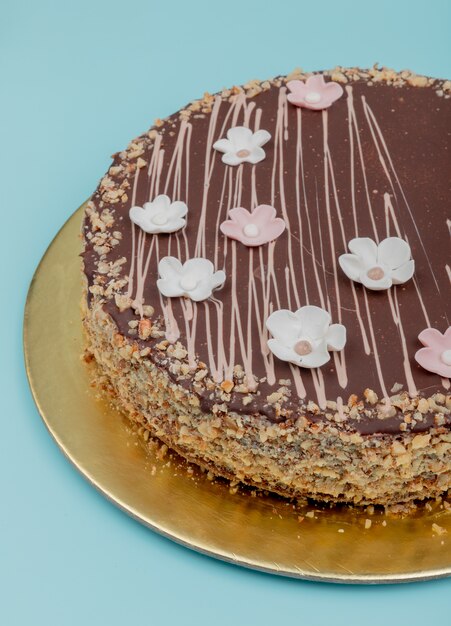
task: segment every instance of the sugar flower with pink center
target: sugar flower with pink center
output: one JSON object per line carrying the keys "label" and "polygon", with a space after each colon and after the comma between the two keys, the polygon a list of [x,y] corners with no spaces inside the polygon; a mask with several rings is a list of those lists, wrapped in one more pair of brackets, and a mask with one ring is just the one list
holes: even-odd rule
{"label": "sugar flower with pink center", "polygon": [[331,315],[325,310],[317,306],[307,305],[294,312],[287,310],[278,310],[273,312],[266,321],[266,326],[273,337],[267,341],[268,347],[275,356],[281,360],[286,361],[305,368],[317,368],[327,363],[330,359],[329,351],[338,351],[344,348],[346,341],[346,328],[340,324],[331,324]]}
{"label": "sugar flower with pink center", "polygon": [[423,368],[444,378],[451,378],[451,326],[449,326],[444,334],[433,328],[428,328],[422,331],[418,337],[419,341],[425,346],[417,351],[415,355],[415,359]]}
{"label": "sugar flower with pink center", "polygon": [[276,209],[269,205],[262,204],[258,206],[251,212],[241,207],[234,208],[229,211],[229,215],[230,219],[223,222],[220,226],[221,232],[230,238],[238,240],[245,245],[250,247],[259,246],[274,240],[282,234],[286,226],[284,220],[276,216]]}
{"label": "sugar flower with pink center", "polygon": [[157,286],[161,294],[167,297],[187,297],[196,302],[205,300],[211,297],[213,291],[224,284],[226,276],[223,270],[215,271],[213,263],[207,259],[201,257],[189,259],[183,265],[176,257],[168,256],[161,259],[158,265],[158,270],[160,278],[157,281]]}
{"label": "sugar flower with pink center", "polygon": [[178,231],[186,225],[186,221],[185,217],[188,211],[188,207],[184,202],[178,201],[171,202],[171,199],[166,195],[162,194],[155,197],[154,201],[144,203],[143,207],[137,206],[130,207],[129,216],[132,222],[138,226],[145,232],[150,234],[171,233]]}
{"label": "sugar flower with pink center", "polygon": [[309,77],[306,81],[292,80],[286,84],[291,93],[288,94],[287,98],[289,102],[297,106],[314,110],[320,110],[328,108],[338,99],[343,95],[343,89],[341,85],[333,81],[325,82],[323,74],[316,74]]}
{"label": "sugar flower with pink center", "polygon": [[350,280],[361,283],[370,290],[387,290],[393,285],[402,284],[411,279],[414,273],[415,265],[411,257],[411,252],[409,244],[401,238],[395,237],[389,237],[377,244],[371,238],[354,238],[347,245],[352,254],[343,254],[338,259],[341,268]]}
{"label": "sugar flower with pink center", "polygon": [[219,139],[213,144],[213,148],[223,153],[222,160],[226,164],[234,166],[238,165],[244,162],[255,164],[261,161],[265,158],[265,152],[262,147],[271,139],[270,133],[265,130],[258,130],[254,133],[247,127],[238,126],[230,128],[227,132],[227,139]]}

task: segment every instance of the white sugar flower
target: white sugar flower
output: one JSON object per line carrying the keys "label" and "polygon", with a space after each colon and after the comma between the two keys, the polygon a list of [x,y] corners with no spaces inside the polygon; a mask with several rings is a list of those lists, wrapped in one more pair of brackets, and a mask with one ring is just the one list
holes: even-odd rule
{"label": "white sugar flower", "polygon": [[213,144],[213,148],[224,153],[221,160],[226,164],[235,166],[245,162],[249,162],[255,164],[261,161],[265,158],[265,152],[262,147],[271,139],[270,133],[265,130],[258,130],[254,133],[248,128],[239,126],[230,128],[227,132],[227,139],[220,139]]}
{"label": "white sugar flower", "polygon": [[339,257],[339,263],[343,271],[351,280],[361,283],[370,290],[387,290],[393,285],[402,284],[411,279],[414,272],[414,262],[411,258],[411,252],[409,244],[401,238],[395,237],[389,237],[377,244],[371,238],[354,238],[347,244],[352,254],[344,254]]}
{"label": "white sugar flower", "polygon": [[185,217],[188,211],[188,207],[184,202],[178,201],[171,202],[171,199],[166,195],[159,195],[151,202],[146,202],[143,207],[135,206],[131,207],[129,212],[130,220],[147,233],[153,234],[166,233],[172,233],[184,227],[186,223]]}
{"label": "white sugar flower", "polygon": [[221,270],[215,272],[213,264],[208,260],[204,258],[194,258],[187,260],[183,265],[177,258],[168,255],[160,260],[158,267],[160,277],[157,281],[157,287],[162,294],[167,297],[176,297],[185,296],[196,302],[204,300],[208,298],[212,295],[212,291],[222,286],[225,281],[225,272]]}
{"label": "white sugar flower", "polygon": [[273,354],[280,359],[305,368],[313,368],[320,367],[330,360],[329,351],[338,351],[344,348],[346,341],[346,328],[340,324],[331,324],[331,317],[328,312],[318,306],[303,306],[295,312],[287,310],[277,310],[270,315],[266,322],[266,327],[274,337],[268,340],[268,346]]}

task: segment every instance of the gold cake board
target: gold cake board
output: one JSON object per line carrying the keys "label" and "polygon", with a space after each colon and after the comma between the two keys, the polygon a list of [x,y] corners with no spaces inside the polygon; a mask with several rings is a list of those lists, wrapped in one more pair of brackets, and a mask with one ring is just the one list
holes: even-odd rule
{"label": "gold cake board", "polygon": [[[50,245],[35,273],[29,290],[24,323],[24,346],[27,372],[34,399],[45,424],[61,450],[90,483],[121,509],[155,531],[187,547],[232,563],[267,572],[306,579],[346,583],[387,583],[430,579],[451,575],[451,513],[438,504],[419,507],[415,513],[403,518],[388,516],[377,510],[372,515],[351,507],[296,506],[284,499],[240,489],[234,494],[226,481],[211,481],[199,470],[187,471],[187,465],[174,458],[153,456],[140,445],[136,436],[90,385],[90,371],[81,358],[83,343],[80,306],[82,290],[79,253],[81,249],[80,226],[84,207],[80,207],[66,223]],[[433,524],[443,528],[443,535],[433,531]],[[365,528],[366,519],[371,519],[371,528]]]}

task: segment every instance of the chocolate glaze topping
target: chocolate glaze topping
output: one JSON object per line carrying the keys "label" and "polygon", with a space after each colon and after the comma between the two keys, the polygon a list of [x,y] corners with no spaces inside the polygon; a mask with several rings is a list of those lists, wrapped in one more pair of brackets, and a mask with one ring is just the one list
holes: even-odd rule
{"label": "chocolate glaze topping", "polygon": [[[436,80],[422,87],[347,79],[343,96],[324,112],[301,109],[287,102],[285,79],[270,82],[250,97],[240,89],[209,98],[174,115],[116,155],[112,167],[92,198],[92,210],[113,216],[105,231],[115,240],[109,250],[100,246],[91,219],[85,219],[85,270],[90,288],[124,279],[106,294],[93,288],[123,335],[152,350],[148,355],[182,385],[195,390],[205,411],[226,400],[229,410],[282,421],[303,414],[313,421],[328,419],[342,404],[360,409],[346,416],[346,424],[364,434],[397,433],[409,412],[409,399],[445,394],[449,382],[421,368],[414,359],[420,331],[429,326],[444,332],[449,324],[449,236],[447,222],[450,192],[451,150],[451,100],[440,92]],[[306,304],[321,306],[348,329],[345,350],[318,371],[298,368],[272,357],[266,346],[265,318],[275,309],[295,309]],[[338,266],[337,257],[347,251],[347,241],[357,236],[381,240],[388,236],[399,236],[409,242],[415,262],[415,279],[384,292],[372,292],[349,280]],[[202,255],[226,272],[226,283],[210,300],[196,304],[162,298],[156,286],[158,260],[168,254],[182,260]],[[128,293],[136,301],[141,273],[143,304],[153,306],[152,323],[176,339],[210,369],[206,380],[217,379],[208,387],[193,384],[194,372],[184,376],[169,367],[170,358],[156,347],[165,337],[140,338],[131,334],[129,323],[142,318],[143,310],[117,307],[114,295]],[[258,204],[271,204],[287,224],[285,232],[273,243],[252,249],[226,238],[218,229],[230,209],[239,205],[250,210]],[[129,207],[143,204],[162,192],[189,205],[186,229],[171,235],[144,235],[128,218]],[[231,127],[241,125],[268,130],[273,138],[264,147],[266,158],[254,166],[248,162],[236,167],[225,165],[211,145]],[[247,366],[259,382],[254,394],[235,390],[244,383],[233,377],[233,365]],[[407,418],[408,430],[423,431],[437,424],[435,410]],[[381,416],[380,401],[395,394],[392,410]],[[124,258],[117,273],[109,273],[98,263],[112,264]],[[224,395],[223,380],[236,383],[230,394]],[[451,425],[451,419],[445,410],[441,425]]]}

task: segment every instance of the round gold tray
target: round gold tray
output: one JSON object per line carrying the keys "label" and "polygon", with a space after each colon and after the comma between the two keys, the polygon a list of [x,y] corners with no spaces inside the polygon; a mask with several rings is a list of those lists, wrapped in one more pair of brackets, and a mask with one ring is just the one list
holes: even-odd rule
{"label": "round gold tray", "polygon": [[[129,514],[154,530],[192,549],[240,565],[277,574],[323,581],[373,583],[421,580],[451,575],[451,513],[436,503],[418,508],[415,513],[403,518],[385,515],[377,509],[374,514],[347,507],[296,506],[284,499],[243,490],[233,493],[226,481],[210,481],[205,473],[189,468],[177,458],[153,456],[139,444],[136,436],[90,385],[90,371],[82,360],[83,342],[80,315],[81,284],[79,252],[82,248],[79,235],[83,206],[66,223],[52,242],[37,269],[29,290],[24,323],[24,346],[27,371],[33,395],[44,422],[60,448],[84,476],[109,499]],[[437,524],[443,531],[439,535],[432,525]],[[367,519],[371,519],[371,528],[364,528]]]}

